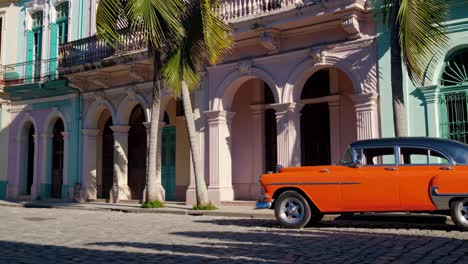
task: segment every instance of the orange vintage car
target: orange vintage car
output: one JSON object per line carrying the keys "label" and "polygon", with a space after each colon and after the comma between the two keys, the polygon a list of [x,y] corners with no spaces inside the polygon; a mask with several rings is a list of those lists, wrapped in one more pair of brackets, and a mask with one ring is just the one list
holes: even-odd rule
{"label": "orange vintage car", "polygon": [[432,138],[386,138],[357,141],[350,145],[339,164],[334,165],[287,168],[280,168],[275,172],[262,175],[260,181],[265,193],[256,205],[257,209],[274,209],[276,218],[282,226],[289,228],[300,228],[320,220],[324,214],[351,212],[422,212],[420,211],[450,213],[455,224],[462,230],[468,230],[468,145],[456,141]]}

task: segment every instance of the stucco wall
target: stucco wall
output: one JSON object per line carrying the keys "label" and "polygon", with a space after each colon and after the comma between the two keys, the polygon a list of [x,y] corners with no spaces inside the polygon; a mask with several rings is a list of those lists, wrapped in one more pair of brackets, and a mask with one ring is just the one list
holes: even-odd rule
{"label": "stucco wall", "polygon": [[[428,120],[425,96],[415,87],[434,85],[438,84],[444,62],[444,59],[459,48],[468,46],[468,1],[464,0],[453,0],[448,1],[449,7],[449,15],[446,23],[449,40],[448,49],[440,51],[441,55],[434,69],[434,75],[429,77],[424,85],[418,84],[413,84],[406,73],[404,71],[404,90],[408,130],[408,136],[423,136],[434,135],[438,125],[432,120]],[[376,17],[376,21],[378,30],[378,46],[379,80],[381,115],[381,133],[383,137],[390,137],[394,136],[393,114],[391,84],[390,64],[389,35],[388,28],[383,24],[381,16],[379,12]]]}

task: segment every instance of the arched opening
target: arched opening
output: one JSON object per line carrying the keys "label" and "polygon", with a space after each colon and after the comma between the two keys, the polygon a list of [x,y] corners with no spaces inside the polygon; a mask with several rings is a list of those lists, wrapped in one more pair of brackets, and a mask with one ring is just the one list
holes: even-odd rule
{"label": "arched opening", "polygon": [[27,150],[26,154],[27,154],[26,158],[27,158],[26,162],[27,166],[26,171],[25,192],[26,195],[31,195],[31,191],[34,179],[34,166],[35,160],[34,162],[35,146],[35,138],[34,140],[35,130],[34,125],[30,123],[27,127]]}
{"label": "arched opening", "polygon": [[[301,162],[302,166],[317,165],[330,164],[331,160],[330,149],[330,130],[329,107],[327,101],[316,101],[318,102],[309,103],[304,106],[301,112],[301,119],[300,123],[301,127]],[[322,98],[330,95],[330,73],[329,69],[324,69],[318,71],[307,80],[301,94],[301,100],[310,99]]]}
{"label": "arched opening", "polygon": [[99,119],[98,124],[99,130],[97,148],[97,156],[98,160],[97,165],[97,198],[102,199],[109,199],[110,195],[110,191],[113,185],[114,165],[114,139],[113,132],[111,128],[113,124],[112,118],[110,114],[107,110],[104,110]]}
{"label": "arched opening", "polygon": [[446,62],[440,80],[441,87],[439,97],[440,111],[440,128],[442,137],[459,141],[464,143],[468,143],[468,49],[462,49],[450,56]]}
{"label": "arched opening", "polygon": [[[354,93],[352,82],[346,74],[337,68],[331,67],[316,71],[305,82],[301,94],[301,103],[304,105],[301,111],[300,125],[301,143],[301,166],[325,165],[338,162],[343,151],[346,149],[347,145],[357,139],[357,125],[354,104],[351,99],[350,95]],[[346,130],[346,134],[341,132]]]}
{"label": "arched opening", "polygon": [[52,154],[52,174],[51,185],[52,183],[51,196],[53,198],[61,198],[63,180],[64,148],[64,138],[63,134],[64,130],[64,125],[63,120],[59,118],[55,123],[53,129]]}
{"label": "arched opening", "polygon": [[231,109],[227,110],[235,113],[230,126],[230,142],[229,147],[231,152],[232,166],[232,182],[235,200],[252,200],[257,198],[260,188],[257,179],[259,174],[264,173],[268,170],[274,170],[277,162],[276,139],[277,135],[276,124],[276,116],[275,111],[271,106],[275,101],[271,88],[262,80],[258,78],[254,78],[245,82],[238,88],[233,97]]}
{"label": "arched opening", "polygon": [[146,184],[146,173],[147,151],[147,139],[146,128],[143,122],[146,122],[144,110],[139,104],[132,111],[129,122],[131,127],[129,131],[128,142],[128,185],[131,191],[131,199],[138,200],[142,200],[143,196],[143,192]]}

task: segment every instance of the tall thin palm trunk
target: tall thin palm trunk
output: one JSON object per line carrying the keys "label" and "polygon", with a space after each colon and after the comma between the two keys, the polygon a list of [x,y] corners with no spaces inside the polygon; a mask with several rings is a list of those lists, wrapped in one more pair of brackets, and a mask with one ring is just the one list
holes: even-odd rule
{"label": "tall thin palm trunk", "polygon": [[161,54],[158,49],[153,48],[154,56],[154,66],[152,95],[151,114],[149,145],[148,158],[147,176],[146,197],[146,201],[153,201],[155,200],[164,201],[164,190],[161,183],[161,158],[158,149],[160,142],[158,142],[159,137],[158,133],[160,133],[159,128],[159,121],[161,102],[161,98],[160,94],[161,88],[161,73],[162,63]]}
{"label": "tall thin palm trunk", "polygon": [[195,177],[196,189],[197,205],[205,205],[209,204],[209,199],[205,181],[201,165],[200,148],[199,143],[197,139],[197,133],[195,128],[195,124],[189,89],[184,81],[182,81],[182,88],[181,90],[186,123],[190,144],[191,149],[192,161],[194,169]]}
{"label": "tall thin palm trunk", "polygon": [[391,68],[391,78],[392,96],[394,124],[394,128],[395,136],[400,137],[408,136],[405,106],[404,98],[403,85],[402,59],[401,54],[400,40],[399,36],[400,32],[400,24],[397,18],[400,7],[400,0],[394,0],[390,13],[390,28]]}

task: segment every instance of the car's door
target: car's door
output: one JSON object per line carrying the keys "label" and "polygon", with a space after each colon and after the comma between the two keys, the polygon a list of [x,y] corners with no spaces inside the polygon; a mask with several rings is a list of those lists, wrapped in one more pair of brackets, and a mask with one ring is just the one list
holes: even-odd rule
{"label": "car's door", "polygon": [[424,147],[403,146],[399,148],[398,172],[400,196],[403,210],[411,211],[428,210],[434,210],[436,209],[432,202],[430,195],[430,183],[432,178],[440,175],[448,177],[453,174],[453,166],[451,166],[448,159],[444,155],[437,151]]}
{"label": "car's door", "polygon": [[398,184],[395,147],[373,147],[371,148],[363,148],[357,150],[358,155],[357,159],[361,161],[362,166],[355,168],[348,174],[342,176],[342,183],[341,187],[342,193],[342,203],[344,211],[391,211],[400,209],[400,201],[398,191]]}

